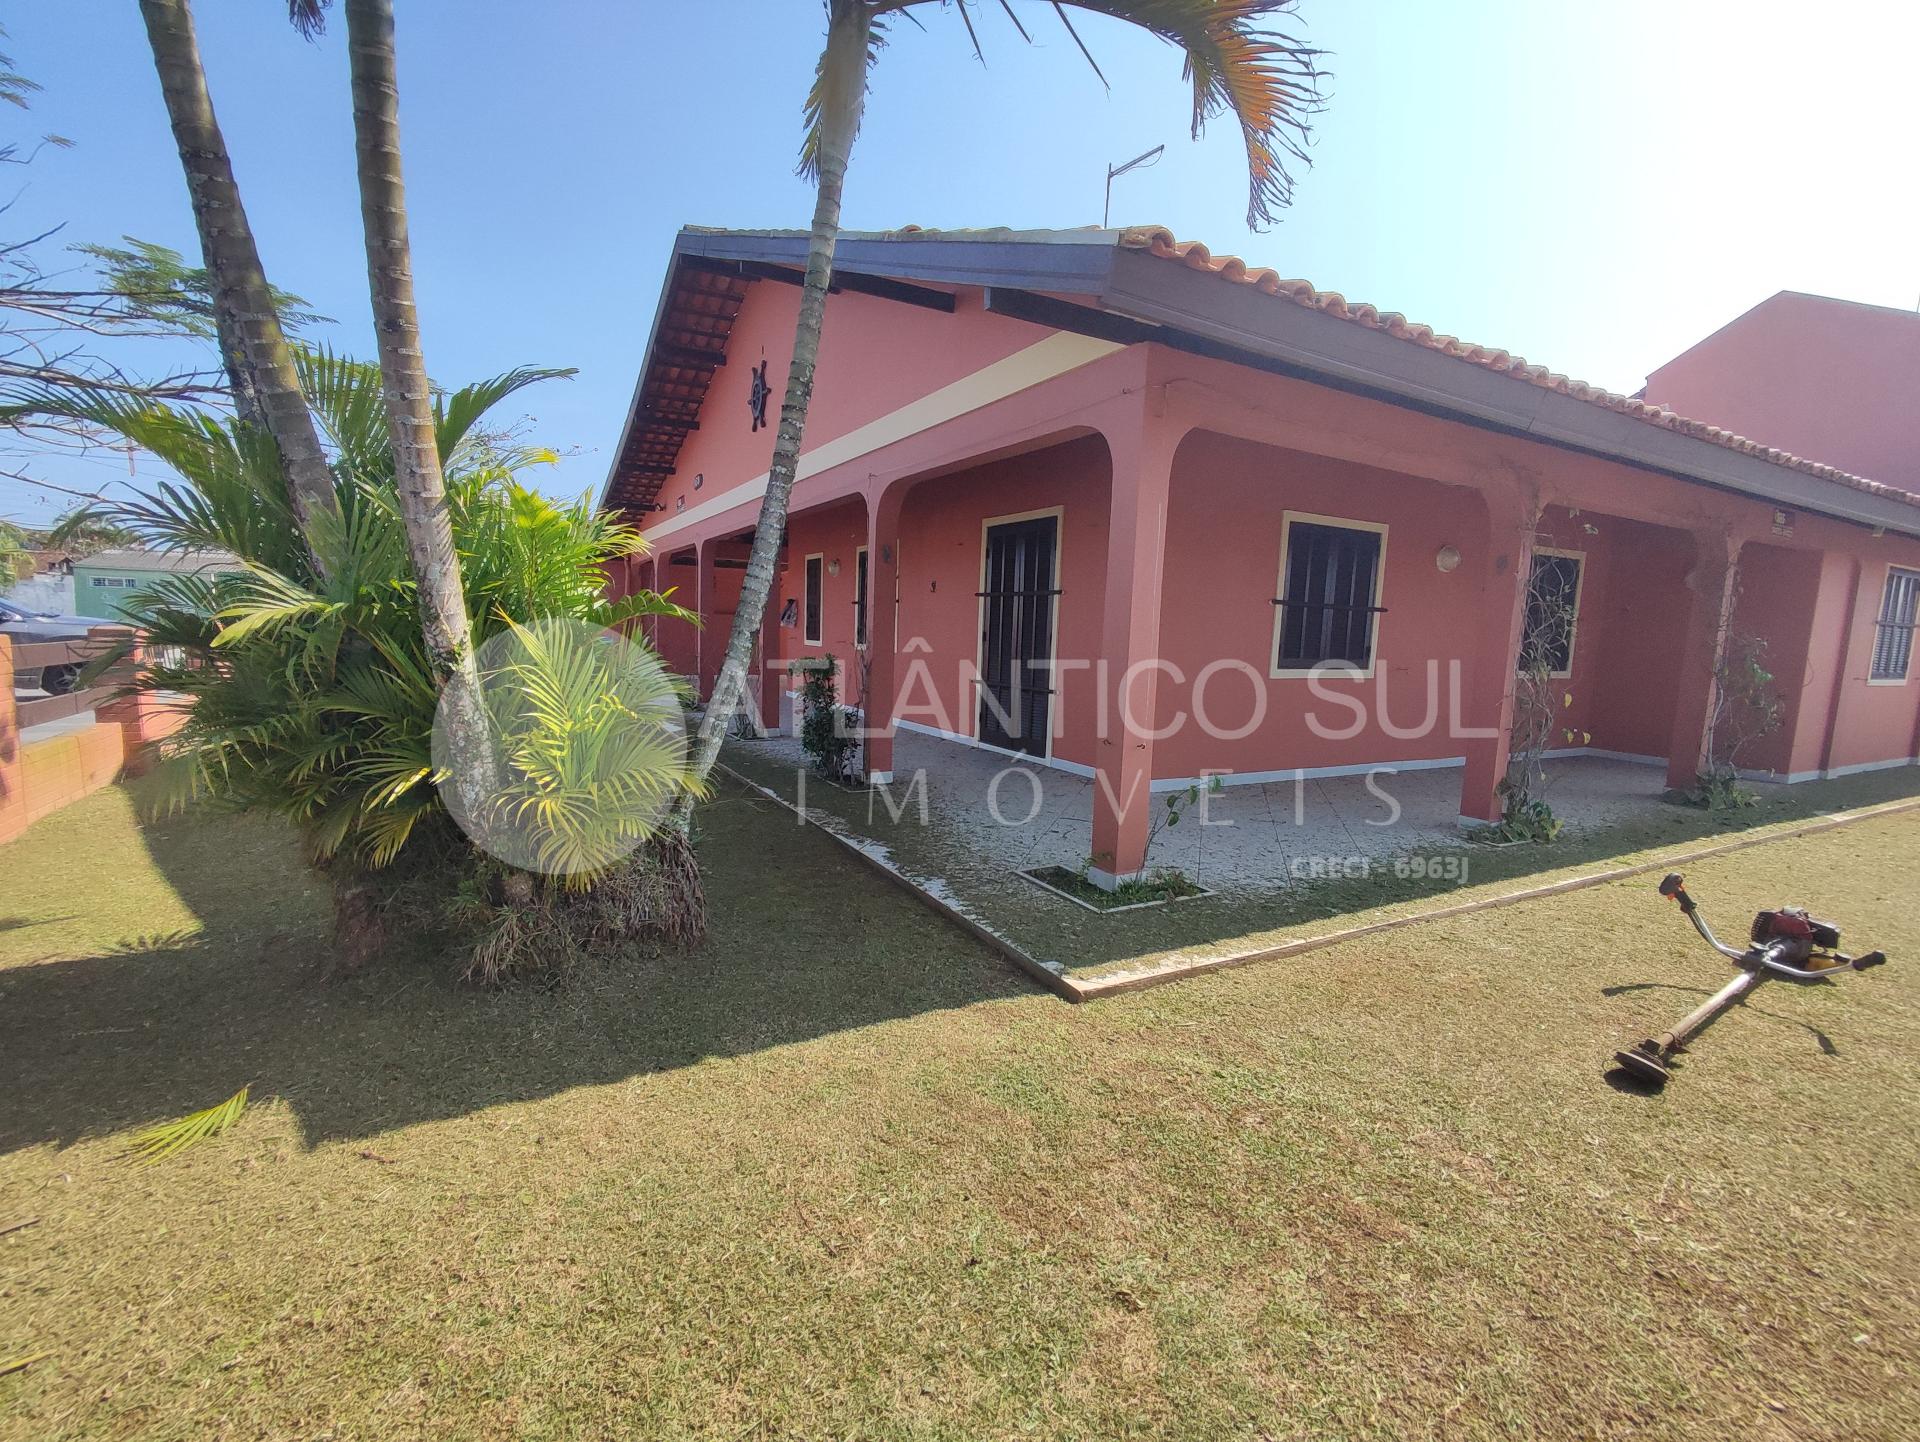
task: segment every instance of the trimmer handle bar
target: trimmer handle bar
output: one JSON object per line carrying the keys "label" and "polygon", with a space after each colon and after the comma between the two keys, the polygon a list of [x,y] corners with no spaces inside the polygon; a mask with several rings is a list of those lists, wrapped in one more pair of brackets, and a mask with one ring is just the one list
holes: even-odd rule
{"label": "trimmer handle bar", "polygon": [[[1762,940],[1759,934],[1759,922],[1768,922],[1779,913],[1762,913],[1756,927],[1754,945],[1743,949],[1720,942],[1686,890],[1682,873],[1668,873],[1659,884],[1660,894],[1675,901],[1699,934],[1718,951],[1748,969],[1759,968],[1797,980],[1819,979],[1841,970],[1865,970],[1886,963],[1886,955],[1878,950],[1856,959],[1837,952],[1815,952],[1808,958],[1806,945],[1796,947],[1782,940]],[[1810,923],[1824,943],[1837,944],[1839,932],[1823,923]],[[1802,958],[1827,962],[1823,967],[1802,966],[1787,958],[1797,950]],[[1806,920],[1801,911],[1787,914]]]}

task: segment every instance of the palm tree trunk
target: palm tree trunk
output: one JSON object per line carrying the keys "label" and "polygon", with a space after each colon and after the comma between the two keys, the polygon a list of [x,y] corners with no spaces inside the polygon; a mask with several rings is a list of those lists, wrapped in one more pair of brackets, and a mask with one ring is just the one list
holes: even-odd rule
{"label": "palm tree trunk", "polygon": [[[711,772],[732,717],[744,694],[754,633],[761,624],[784,531],[812,392],[839,223],[845,174],[863,111],[872,15],[866,3],[836,3],[831,9],[824,72],[839,72],[845,82],[828,90],[837,100],[822,112],[816,201],[793,350],[769,477],[722,665],[702,721],[690,769],[695,780],[702,780]],[[675,816],[683,822],[691,810],[692,794],[687,791],[676,804]]]}
{"label": "palm tree trunk", "polygon": [[400,508],[417,588],[426,645],[438,676],[448,682],[441,719],[454,758],[453,778],[472,816],[493,787],[493,749],[481,700],[461,571],[453,540],[437,439],[431,389],[422,355],[414,293],[398,122],[394,24],[391,0],[347,0],[346,11],[359,188],[383,392],[388,412]]}
{"label": "palm tree trunk", "polygon": [[206,267],[213,283],[215,317],[223,360],[241,363],[234,401],[242,416],[262,423],[280,453],[294,517],[308,536],[315,516],[338,509],[333,478],[300,386],[211,102],[187,0],[140,0],[150,45],[187,182]]}

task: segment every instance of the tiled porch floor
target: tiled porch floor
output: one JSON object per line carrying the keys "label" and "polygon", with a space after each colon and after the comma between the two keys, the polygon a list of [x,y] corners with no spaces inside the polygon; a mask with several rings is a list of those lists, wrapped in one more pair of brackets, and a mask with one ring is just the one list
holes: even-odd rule
{"label": "tiled porch floor", "polygon": [[[1362,857],[1378,860],[1461,845],[1458,767],[1379,774],[1372,787],[1360,776],[1229,787],[1205,798],[1205,820],[1196,802],[1176,825],[1160,830],[1149,853],[1149,866],[1175,866],[1211,890],[1259,894],[1325,873],[1326,863]],[[1089,856],[1095,780],[927,735],[902,731],[895,741],[893,798],[902,805],[916,776],[924,776],[929,829],[1006,871],[1055,864],[1075,869]],[[1664,774],[1658,766],[1581,756],[1554,762],[1548,799],[1573,832],[1670,811],[1660,801]],[[759,762],[800,774],[806,767],[797,739],[779,737],[731,748],[730,757],[749,753]],[[868,800],[807,777],[807,802],[859,820]],[[875,836],[898,831],[877,803]],[[1164,810],[1164,796],[1155,795],[1156,814]]]}

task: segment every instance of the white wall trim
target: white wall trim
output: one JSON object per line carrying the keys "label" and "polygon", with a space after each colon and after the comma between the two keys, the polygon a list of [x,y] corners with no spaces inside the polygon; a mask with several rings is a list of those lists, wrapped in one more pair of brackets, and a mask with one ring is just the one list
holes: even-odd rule
{"label": "white wall trim", "polygon": [[1792,785],[1822,779],[1822,773],[1817,769],[1783,774],[1776,771],[1758,768],[1736,768],[1736,775],[1739,779],[1753,782]]}
{"label": "white wall trim", "polygon": [[1836,779],[1862,773],[1903,767],[1920,764],[1920,758],[1896,758],[1879,761],[1858,763],[1829,768],[1823,773],[1823,779]]}
{"label": "white wall trim", "polygon": [[1663,767],[1667,766],[1667,758],[1596,747],[1584,746],[1551,749],[1541,753],[1545,759],[1560,759],[1578,757],[1587,757]]}
{"label": "white wall trim", "polygon": [[1092,767],[1064,760],[1050,755],[1043,757],[994,746],[967,735],[904,719],[897,719],[892,723],[896,728],[930,736],[982,751],[1004,756],[1012,760],[1051,768],[1091,780],[1096,773]]}
{"label": "white wall trim", "polygon": [[[1153,779],[1150,788],[1155,794],[1177,791],[1192,785],[1206,786],[1217,776],[1222,786],[1282,784],[1299,780],[1331,779],[1366,775],[1457,768],[1465,765],[1464,756],[1455,756],[1241,772],[1217,771],[1198,776]],[[1039,757],[986,744],[969,735],[905,719],[897,719],[894,727],[1090,779],[1096,775],[1093,767],[1051,756]],[[1666,758],[1591,747],[1562,748],[1544,753],[1548,759],[1593,758],[1664,767]],[[1841,776],[1863,771],[1920,763],[1920,757],[1911,762],[1898,760],[1837,769],[1827,775]],[[1796,773],[1789,781],[1818,779],[1814,773]],[[1776,776],[1758,772],[1748,779],[1781,780]]]}
{"label": "white wall trim", "polygon": [[1822,770],[1815,769],[1784,774],[1775,771],[1753,768],[1739,768],[1736,773],[1740,779],[1756,782],[1793,785],[1812,781],[1836,779],[1869,772],[1920,765],[1920,756],[1851,764]]}
{"label": "white wall trim", "polygon": [[[1057,333],[801,454],[796,473],[797,483],[1124,349],[1120,344],[1066,332]],[[642,535],[653,545],[689,527],[762,498],[769,480],[765,471],[753,479],[730,488],[656,526],[645,528]]]}
{"label": "white wall trim", "polygon": [[1211,772],[1204,776],[1156,779],[1151,784],[1151,791],[1160,793],[1180,790],[1193,785],[1207,786],[1216,776],[1222,786],[1279,784],[1306,780],[1327,779],[1382,773],[1446,769],[1464,766],[1465,757],[1447,757],[1296,768],[1241,773]]}

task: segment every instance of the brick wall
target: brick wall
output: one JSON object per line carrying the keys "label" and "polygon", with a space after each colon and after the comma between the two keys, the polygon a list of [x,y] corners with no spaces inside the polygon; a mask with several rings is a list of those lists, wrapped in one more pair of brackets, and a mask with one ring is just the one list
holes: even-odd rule
{"label": "brick wall", "polygon": [[14,656],[12,640],[0,636],[0,845],[16,839],[34,822],[107,785],[126,772],[139,769],[147,743],[176,730],[183,717],[145,694],[102,701],[94,710],[95,721],[23,741],[14,694]]}

